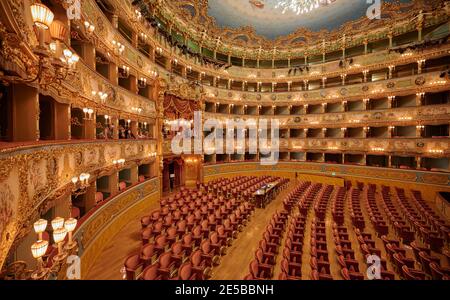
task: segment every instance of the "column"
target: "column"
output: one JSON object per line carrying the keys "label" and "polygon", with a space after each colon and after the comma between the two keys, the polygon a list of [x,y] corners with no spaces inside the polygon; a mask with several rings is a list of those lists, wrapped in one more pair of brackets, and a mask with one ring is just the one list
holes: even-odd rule
{"label": "column", "polygon": [[95,198],[97,189],[96,185],[96,181],[94,181],[89,185],[91,186],[87,187],[85,197],[85,211],[87,212],[94,208],[96,205],[96,200]]}
{"label": "column", "polygon": [[113,174],[109,175],[109,192],[111,196],[115,196],[118,192],[119,176],[118,171],[114,171]]}
{"label": "column", "polygon": [[138,167],[139,166],[135,165],[131,167],[130,168],[130,180],[132,185],[134,185],[138,183],[139,172]]}
{"label": "column", "polygon": [[58,140],[69,140],[70,138],[70,105],[66,104],[59,103],[55,101],[54,103],[55,123],[55,139]]}
{"label": "column", "polygon": [[82,50],[83,60],[85,64],[93,70],[97,69],[96,68],[96,53],[95,46],[90,43],[82,43]]}
{"label": "column", "polygon": [[115,116],[113,116],[111,120],[113,128],[113,139],[119,139],[119,117]]}
{"label": "column", "polygon": [[[11,92],[13,101],[11,101],[13,106],[12,125],[12,142],[25,141],[39,141],[39,95],[37,89],[26,85],[16,84],[11,84]],[[24,120],[28,120],[25,123]]]}
{"label": "column", "polygon": [[392,166],[392,157],[390,154],[388,157],[388,168],[391,168]]}

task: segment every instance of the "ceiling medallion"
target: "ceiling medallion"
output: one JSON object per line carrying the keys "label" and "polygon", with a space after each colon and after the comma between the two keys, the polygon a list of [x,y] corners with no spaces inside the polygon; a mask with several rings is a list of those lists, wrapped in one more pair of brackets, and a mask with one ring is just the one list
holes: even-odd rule
{"label": "ceiling medallion", "polygon": [[388,82],[387,85],[388,90],[389,89],[393,89],[395,86],[395,82]]}
{"label": "ceiling medallion", "polygon": [[298,15],[308,13],[321,7],[330,4],[337,0],[282,0],[284,1],[279,1],[275,7],[277,9],[282,9],[282,14],[284,14],[289,10]]}

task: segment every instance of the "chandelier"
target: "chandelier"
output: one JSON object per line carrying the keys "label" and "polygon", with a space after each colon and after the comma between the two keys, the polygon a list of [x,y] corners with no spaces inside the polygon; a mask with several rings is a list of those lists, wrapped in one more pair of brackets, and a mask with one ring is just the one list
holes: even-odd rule
{"label": "chandelier", "polygon": [[281,0],[276,4],[275,8],[278,9],[282,9],[282,14],[284,14],[289,10],[298,15],[308,13],[322,6],[325,6],[335,1],[336,0]]}

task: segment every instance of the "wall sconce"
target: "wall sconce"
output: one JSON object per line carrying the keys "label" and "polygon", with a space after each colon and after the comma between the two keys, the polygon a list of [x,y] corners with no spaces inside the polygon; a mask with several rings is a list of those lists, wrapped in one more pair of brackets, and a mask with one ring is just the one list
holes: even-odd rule
{"label": "wall sconce", "polygon": [[120,159],[116,160],[113,160],[113,165],[117,168],[119,169],[123,167],[125,163],[125,159]]}
{"label": "wall sconce", "polygon": [[131,123],[131,120],[129,119],[128,118],[126,127],[129,128]]}
{"label": "wall sconce", "polygon": [[130,69],[129,67],[124,65],[124,66],[121,67],[123,68],[119,68],[119,77],[122,78],[128,78],[130,74]]}
{"label": "wall sconce", "polygon": [[383,148],[379,147],[375,147],[371,149],[373,152],[383,152],[386,150]]}
{"label": "wall sconce", "polygon": [[89,121],[93,120],[93,116],[94,110],[90,108],[84,108],[83,111],[84,115],[84,119]]}
{"label": "wall sconce", "polygon": [[110,123],[110,119],[111,119],[109,115],[104,115],[106,125],[108,125]]}
{"label": "wall sconce", "polygon": [[140,21],[142,18],[142,14],[139,10],[135,10],[135,17],[137,21]]}
{"label": "wall sconce", "polygon": [[48,30],[52,23],[54,18],[54,14],[48,7],[44,5],[39,3],[35,3],[30,7],[33,21],[38,31],[39,44],[39,48],[43,49],[45,41],[45,31]]}
{"label": "wall sconce", "polygon": [[156,51],[159,55],[162,55],[163,51],[163,49],[159,47],[158,48],[157,46]]}
{"label": "wall sconce", "polygon": [[157,154],[156,152],[153,152],[149,154],[149,157],[154,158],[158,155]]}
{"label": "wall sconce", "polygon": [[77,178],[76,176],[71,179],[73,185],[72,189],[72,193],[76,196],[86,193],[86,189],[90,186],[89,182],[90,174],[86,173],[83,173],[78,176]]}
{"label": "wall sconce", "polygon": [[48,224],[48,221],[44,219],[39,219],[39,220],[35,222],[33,226],[35,231],[38,235],[38,240],[42,240],[43,238],[43,232],[45,232]]}
{"label": "wall sconce", "polygon": [[86,31],[86,32],[88,35],[92,35],[93,31],[94,33],[95,27],[95,26],[91,24],[87,21],[85,21],[84,24]]}
{"label": "wall sconce", "polygon": [[138,81],[138,87],[142,89],[146,88],[147,86],[147,79],[143,77],[141,77]]}
{"label": "wall sconce", "polygon": [[149,71],[150,76],[153,77],[157,77],[158,76],[158,72],[156,71],[150,70],[152,71]]}
{"label": "wall sconce", "polygon": [[[57,275],[60,271],[64,263],[64,260],[69,254],[74,252],[78,248],[77,242],[73,241],[72,234],[75,229],[77,224],[77,220],[73,218],[66,219],[59,217],[57,217],[51,221],[53,232],[53,239],[58,248],[58,254],[52,257],[51,261],[44,262],[43,258],[47,252],[49,245],[48,241],[42,239],[42,235],[46,230],[48,222],[47,220],[41,219],[34,223],[33,228],[38,235],[38,239],[31,247],[32,256],[38,261],[37,269],[31,274],[31,279],[38,280],[45,280],[52,274]],[[69,240],[63,249],[65,236],[69,233]],[[44,267],[45,266],[52,265],[50,268]]]}
{"label": "wall sconce", "polygon": [[49,242],[45,240],[39,240],[31,246],[31,250],[33,257],[37,260],[38,264],[37,269],[31,274],[31,278],[35,280],[38,280],[46,278],[49,273],[50,270],[48,268],[44,268],[44,263],[42,257],[46,254],[49,244]]}
{"label": "wall sconce", "polygon": [[148,123],[146,122],[144,122],[143,125],[144,125],[144,129],[146,129],[148,127]]}
{"label": "wall sconce", "polygon": [[425,126],[423,125],[418,125],[417,124],[416,129],[420,130],[424,130]]}
{"label": "wall sconce", "polygon": [[103,104],[106,103],[107,97],[108,99],[108,94],[104,92],[98,91],[99,92],[93,91],[92,90],[92,94],[95,98],[97,95],[99,99]]}
{"label": "wall sconce", "polygon": [[140,40],[144,43],[146,43],[148,38],[148,36],[146,34],[142,33],[140,33],[139,36]]}
{"label": "wall sconce", "polygon": [[125,50],[125,46],[119,42],[114,40],[112,42],[114,53],[117,55],[122,55]]}

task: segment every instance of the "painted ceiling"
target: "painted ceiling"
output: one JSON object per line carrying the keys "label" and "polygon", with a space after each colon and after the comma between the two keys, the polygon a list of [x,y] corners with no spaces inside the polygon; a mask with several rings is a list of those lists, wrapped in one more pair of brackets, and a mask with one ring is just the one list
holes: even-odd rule
{"label": "painted ceiling", "polygon": [[[363,0],[329,0],[329,4],[321,6],[307,13],[299,14],[291,10],[287,10],[283,15],[283,8],[275,8],[279,2],[287,2],[285,0],[208,0],[208,15],[214,18],[218,27],[236,29],[244,27],[251,27],[260,35],[270,40],[274,40],[282,36],[286,36],[294,32],[299,28],[305,28],[311,31],[316,32],[324,29],[330,31],[337,29],[349,21],[353,21],[365,16],[368,9],[373,1]],[[399,2],[392,0],[384,0],[384,2]],[[408,0],[399,1],[405,3],[411,2]]]}

